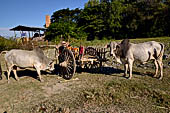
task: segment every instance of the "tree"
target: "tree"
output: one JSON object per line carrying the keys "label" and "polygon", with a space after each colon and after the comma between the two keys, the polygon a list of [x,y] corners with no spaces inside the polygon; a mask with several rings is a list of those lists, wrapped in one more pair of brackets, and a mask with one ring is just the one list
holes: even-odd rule
{"label": "tree", "polygon": [[157,0],[101,0],[89,0],[85,5],[84,9],[78,9],[78,8],[71,10],[69,8],[65,9],[59,10],[53,13],[52,18],[52,23],[47,30],[46,34],[46,38],[50,40],[56,39],[58,40],[62,37],[68,40],[68,38],[83,39],[91,40],[98,39],[100,40],[105,39],[112,39],[129,38],[146,37],[169,36],[170,27],[170,20],[169,22],[170,14],[170,0],[165,1]]}
{"label": "tree", "polygon": [[83,37],[84,39],[86,36],[86,32],[85,34],[82,30],[81,32],[81,28],[77,27],[77,20],[79,17],[79,13],[82,11],[77,8],[73,10],[69,10],[69,8],[65,9],[64,9],[54,12],[51,19],[52,23],[51,24],[47,30],[46,35],[46,39],[49,40],[57,40],[57,41],[61,39],[62,38],[64,40],[69,40],[70,38],[74,38],[78,39]]}
{"label": "tree", "polygon": [[[108,26],[108,30],[110,34],[108,34],[114,38],[115,38],[117,37],[122,26],[121,24],[121,20],[123,19],[122,13],[123,13],[125,7],[122,3],[121,1],[115,1],[117,0],[110,2],[107,3],[107,7],[108,7],[106,12],[107,12],[106,14],[108,15],[108,18],[106,20],[106,22]],[[107,17],[107,16],[104,16],[106,17]]]}
{"label": "tree", "polygon": [[81,11],[81,10],[77,8],[72,10],[71,11],[68,7],[67,9],[62,9],[55,12],[53,14],[51,18],[51,22],[53,23],[61,21],[61,20],[67,22],[65,21],[70,22],[68,21],[75,22],[76,23],[78,18]]}
{"label": "tree", "polygon": [[90,0],[86,3],[85,4],[85,8],[92,7],[99,5],[100,1],[99,3],[99,0]]}
{"label": "tree", "polygon": [[78,26],[83,28],[85,32],[89,33],[88,34],[88,36],[87,40],[94,40],[96,36],[97,38],[98,36],[99,31],[100,33],[102,26],[103,28],[103,22],[101,14],[101,10],[99,6],[93,6],[95,7],[90,7],[86,8],[81,12],[80,17],[78,21]]}
{"label": "tree", "polygon": [[[109,37],[113,36],[115,37],[118,32],[119,28],[121,27],[120,22],[121,18],[122,18],[121,14],[123,10],[123,6],[121,2],[119,1],[115,1],[111,2],[102,2],[98,5],[93,6],[89,7],[85,7],[83,11],[80,13],[80,17],[78,21],[78,25],[81,26],[85,26],[83,27],[86,33],[87,32],[88,34],[88,40],[94,40],[95,38],[99,39],[103,39],[105,37]],[[114,33],[115,35],[115,36],[113,35]]]}

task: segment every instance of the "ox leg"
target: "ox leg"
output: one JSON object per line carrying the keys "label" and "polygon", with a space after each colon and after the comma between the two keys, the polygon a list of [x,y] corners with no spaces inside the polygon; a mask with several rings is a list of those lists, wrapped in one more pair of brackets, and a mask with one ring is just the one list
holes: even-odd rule
{"label": "ox leg", "polygon": [[163,77],[163,65],[162,60],[158,60],[157,62],[158,62],[160,69],[160,75],[159,79],[161,80]]}
{"label": "ox leg", "polygon": [[132,72],[133,60],[129,60],[128,62],[129,72],[129,78],[127,79],[131,79],[132,77]]}
{"label": "ox leg", "polygon": [[41,77],[41,73],[39,69],[37,69],[37,71],[40,81],[43,82],[42,78]]}
{"label": "ox leg", "polygon": [[39,78],[41,82],[43,82],[41,76],[40,67],[36,65],[34,65],[35,68],[37,72]]}
{"label": "ox leg", "polygon": [[0,64],[0,81],[2,78],[2,74],[1,63]]}
{"label": "ox leg", "polygon": [[155,73],[153,77],[156,77],[158,72],[158,63],[155,59],[154,61],[155,67]]}
{"label": "ox leg", "polygon": [[8,68],[7,72],[7,76],[8,84],[10,82],[9,77],[13,66],[9,67]]}
{"label": "ox leg", "polygon": [[128,64],[125,63],[124,66],[124,77],[126,77],[128,69]]}
{"label": "ox leg", "polygon": [[13,68],[13,72],[15,76],[15,78],[18,82],[19,81],[16,71],[17,71],[17,67],[15,65]]}

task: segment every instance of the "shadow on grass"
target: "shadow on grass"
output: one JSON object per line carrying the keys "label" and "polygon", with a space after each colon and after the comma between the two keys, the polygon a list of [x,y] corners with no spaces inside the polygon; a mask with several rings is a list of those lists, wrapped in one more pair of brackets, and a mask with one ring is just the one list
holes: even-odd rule
{"label": "shadow on grass", "polygon": [[[99,67],[101,68],[97,68],[93,69],[94,68],[89,69],[85,69],[79,68],[77,69],[77,73],[85,72],[93,74],[104,74],[110,76],[117,76],[121,77],[128,78],[129,74],[129,72],[128,70],[127,77],[124,77],[124,70],[116,68],[110,67]],[[133,74],[141,76],[146,76],[153,77],[153,73],[149,72],[147,72],[143,73],[141,69],[141,71],[134,71],[134,69],[132,74],[135,75]],[[116,75],[116,74],[120,74],[121,75]]]}
{"label": "shadow on grass", "polygon": [[[27,69],[22,69],[24,70],[17,70],[17,74],[19,78],[26,77],[31,77],[32,78],[40,81],[39,78],[37,71],[32,69],[31,70]],[[50,75],[54,75],[54,73],[53,72],[41,71],[41,76],[48,75],[46,74]],[[14,73],[12,72],[14,71],[11,71],[10,76],[11,77],[15,79],[16,81]],[[4,72],[4,74],[6,77],[7,80],[7,72]]]}
{"label": "shadow on grass", "polygon": [[[128,78],[129,74],[129,73],[128,71],[127,77],[122,76],[124,75],[124,70],[116,68],[110,67],[106,67],[92,68],[88,69],[90,68],[86,68],[76,67],[76,73],[80,73],[85,72],[92,74],[103,74],[107,76],[116,76],[126,78]],[[31,77],[37,80],[39,80],[39,77],[36,70],[34,69],[24,69],[22,70],[17,70],[17,74],[19,78],[21,77],[28,76],[26,77]],[[55,70],[51,72],[45,71],[41,71],[41,75],[43,75],[43,76],[48,74],[48,75],[52,76],[57,75],[59,75],[59,69],[60,69],[59,65],[55,65]],[[143,76],[147,75],[148,76],[153,77],[153,73],[149,72],[142,73],[142,72],[137,71],[133,71],[133,74]],[[15,80],[15,77],[13,71],[11,71],[10,77],[13,77]],[[7,80],[7,72],[3,73],[5,74]],[[118,74],[120,75],[115,75]]]}

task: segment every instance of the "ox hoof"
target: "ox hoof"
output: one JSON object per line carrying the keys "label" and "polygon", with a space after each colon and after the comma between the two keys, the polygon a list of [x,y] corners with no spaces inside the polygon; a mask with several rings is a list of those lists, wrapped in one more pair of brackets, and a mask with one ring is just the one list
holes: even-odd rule
{"label": "ox hoof", "polygon": [[159,80],[162,80],[162,77],[159,77]]}
{"label": "ox hoof", "polygon": [[44,80],[40,80],[40,82],[44,82]]}
{"label": "ox hoof", "polygon": [[153,76],[155,79],[157,75],[155,74]]}
{"label": "ox hoof", "polygon": [[126,74],[123,74],[123,77],[126,77]]}
{"label": "ox hoof", "polygon": [[7,83],[9,84],[10,82],[8,79]]}
{"label": "ox hoof", "polygon": [[36,78],[41,82],[44,82],[44,80],[39,77]]}
{"label": "ox hoof", "polygon": [[128,79],[131,79],[133,77],[128,77]]}

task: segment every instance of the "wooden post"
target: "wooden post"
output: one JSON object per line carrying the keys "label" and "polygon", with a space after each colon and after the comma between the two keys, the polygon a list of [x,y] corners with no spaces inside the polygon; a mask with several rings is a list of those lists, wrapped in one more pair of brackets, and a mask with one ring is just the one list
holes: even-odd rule
{"label": "wooden post", "polygon": [[105,58],[106,52],[106,48],[104,48],[104,60]]}
{"label": "wooden post", "polygon": [[30,37],[30,31],[28,31],[29,33],[29,39]]}
{"label": "wooden post", "polygon": [[39,38],[40,36],[40,29],[39,31]]}
{"label": "wooden post", "polygon": [[103,58],[103,48],[100,50],[102,50],[101,55],[102,60]]}
{"label": "wooden post", "polygon": [[15,36],[14,37],[16,38],[16,33],[14,29],[14,34]]}
{"label": "wooden post", "polygon": [[[20,33],[21,34],[22,34],[21,30]],[[21,36],[22,38],[22,35]]]}
{"label": "wooden post", "polygon": [[32,38],[33,36],[33,30],[32,32]]}

